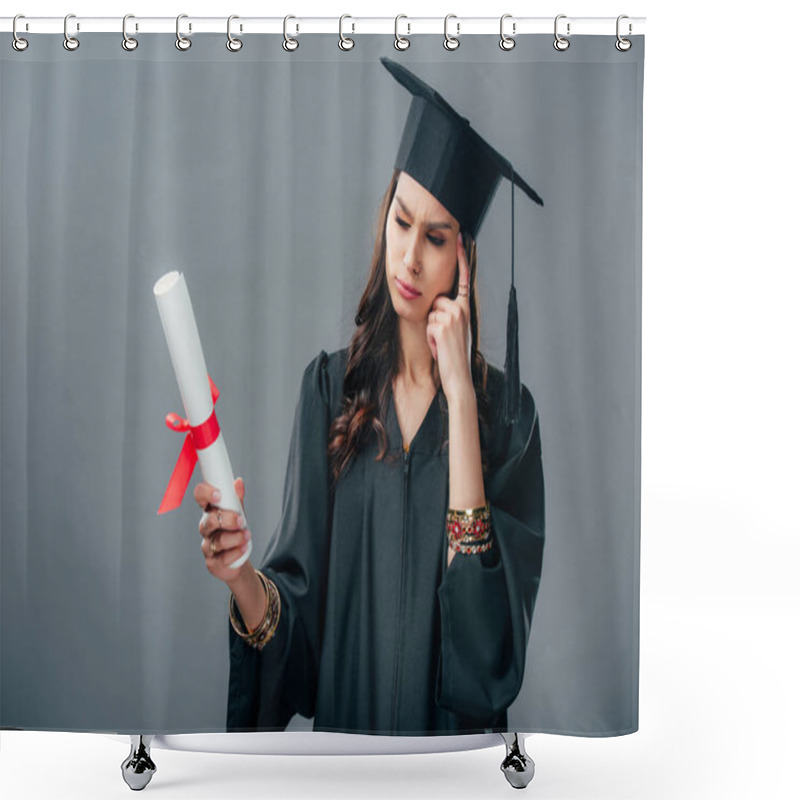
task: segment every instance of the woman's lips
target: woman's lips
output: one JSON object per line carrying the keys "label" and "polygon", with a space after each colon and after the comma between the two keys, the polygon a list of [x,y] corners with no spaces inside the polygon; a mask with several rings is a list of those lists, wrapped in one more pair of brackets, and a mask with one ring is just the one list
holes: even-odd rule
{"label": "woman's lips", "polygon": [[396,278],[396,283],[398,290],[402,296],[406,299],[411,300],[420,297],[421,293],[416,291],[412,288],[403,282],[398,278]]}

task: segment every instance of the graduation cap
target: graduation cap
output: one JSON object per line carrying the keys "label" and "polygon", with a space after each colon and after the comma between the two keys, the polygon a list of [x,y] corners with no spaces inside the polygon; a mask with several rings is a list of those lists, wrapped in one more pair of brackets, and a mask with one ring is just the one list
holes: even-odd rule
{"label": "graduation cap", "polygon": [[514,187],[519,186],[536,204],[543,205],[543,201],[536,192],[513,168],[510,162],[474,131],[468,120],[459,114],[431,87],[399,63],[382,56],[381,62],[397,81],[413,95],[394,167],[406,172],[434,196],[471,236],[475,238],[501,178],[508,178],[511,183],[511,229],[512,233],[511,282],[508,310],[505,373],[506,381],[505,416],[507,423],[515,420],[519,411],[520,388],[518,353],[518,316],[514,275]]}

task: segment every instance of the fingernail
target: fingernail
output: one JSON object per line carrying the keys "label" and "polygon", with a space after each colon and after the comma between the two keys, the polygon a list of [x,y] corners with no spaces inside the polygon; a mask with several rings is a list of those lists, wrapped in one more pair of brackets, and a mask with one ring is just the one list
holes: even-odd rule
{"label": "fingernail", "polygon": [[251,539],[251,534],[249,530],[245,530],[245,541],[249,542]]}
{"label": "fingernail", "polygon": [[212,495],[212,501],[215,502],[219,502],[221,499],[221,494],[219,490],[214,490],[213,494]]}
{"label": "fingernail", "polygon": [[463,245],[463,240],[461,232],[460,232],[458,236],[458,240],[459,244]]}
{"label": "fingernail", "polygon": [[237,527],[240,529],[244,528],[245,524],[245,520],[243,516],[239,515],[237,518]]}

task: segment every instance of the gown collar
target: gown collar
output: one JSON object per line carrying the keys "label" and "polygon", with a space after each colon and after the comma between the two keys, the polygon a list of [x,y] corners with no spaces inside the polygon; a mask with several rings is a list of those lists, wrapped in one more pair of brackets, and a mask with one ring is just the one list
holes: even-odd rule
{"label": "gown collar", "polygon": [[[443,391],[440,385],[430,403],[423,419],[417,431],[409,444],[409,453],[416,453],[439,454],[442,441],[443,422],[440,407]],[[403,452],[403,440],[396,409],[394,392],[391,388],[387,420],[387,428],[389,439],[389,449]]]}

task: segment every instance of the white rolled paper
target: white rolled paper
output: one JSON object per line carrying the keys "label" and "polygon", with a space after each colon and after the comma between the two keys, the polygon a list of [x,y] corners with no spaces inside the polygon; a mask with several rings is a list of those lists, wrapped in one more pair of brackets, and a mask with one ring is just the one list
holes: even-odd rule
{"label": "white rolled paper", "polygon": [[[153,290],[187,419],[192,427],[199,426],[208,420],[214,409],[209,380],[196,321],[184,276],[175,270],[161,277],[156,283]],[[204,481],[218,488],[221,494],[220,507],[245,516],[234,487],[234,475],[221,431],[215,442],[206,448],[196,450]],[[231,568],[240,568],[248,559],[252,551],[252,541],[249,541],[245,554],[232,564]]]}

